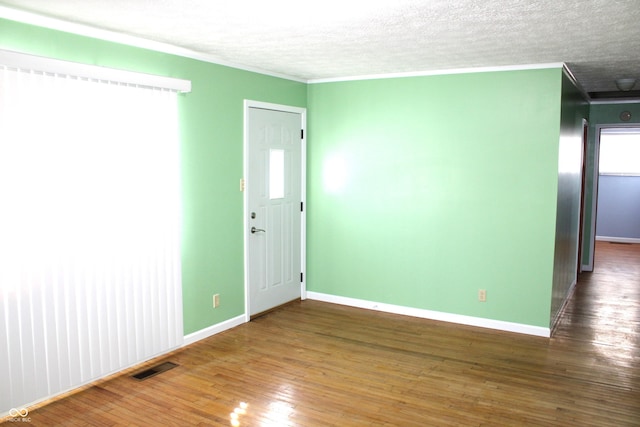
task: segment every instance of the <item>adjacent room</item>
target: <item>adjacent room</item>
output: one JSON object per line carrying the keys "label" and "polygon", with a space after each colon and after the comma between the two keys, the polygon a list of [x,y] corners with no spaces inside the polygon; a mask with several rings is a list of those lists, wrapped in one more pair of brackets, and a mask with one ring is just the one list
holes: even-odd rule
{"label": "adjacent room", "polygon": [[598,212],[596,240],[623,243],[640,243],[640,161],[640,128],[634,127],[608,127],[600,129],[600,135],[598,197]]}
{"label": "adjacent room", "polygon": [[640,246],[639,199],[640,57],[618,40],[640,41],[640,11],[632,1],[594,1],[587,4],[513,2],[333,1],[304,4],[287,0],[225,4],[203,1],[0,0],[0,377],[0,421],[53,425],[244,425],[253,426],[380,425],[637,425],[640,421]]}

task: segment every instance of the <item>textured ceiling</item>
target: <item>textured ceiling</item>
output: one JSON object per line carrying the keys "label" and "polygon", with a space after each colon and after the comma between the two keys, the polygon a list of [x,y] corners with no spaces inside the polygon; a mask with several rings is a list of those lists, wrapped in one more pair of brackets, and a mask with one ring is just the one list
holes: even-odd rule
{"label": "textured ceiling", "polygon": [[170,44],[208,55],[222,61],[307,80],[378,74],[433,71],[477,67],[487,67],[566,62],[586,92],[615,91],[615,78],[634,77],[640,81],[640,3],[636,0],[369,0],[268,0],[4,0],[0,0],[1,5],[63,20]]}

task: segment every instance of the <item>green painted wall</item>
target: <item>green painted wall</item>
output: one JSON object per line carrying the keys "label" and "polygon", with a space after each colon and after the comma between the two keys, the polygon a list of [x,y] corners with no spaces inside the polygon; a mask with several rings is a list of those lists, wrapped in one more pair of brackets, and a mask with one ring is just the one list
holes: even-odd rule
{"label": "green painted wall", "polygon": [[[308,290],[359,299],[539,326],[548,328],[553,277],[558,175],[558,148],[560,133],[561,68],[552,69],[466,74],[314,84],[308,88],[309,128],[308,165]],[[478,288],[487,289],[487,303],[477,301]]]}
{"label": "green painted wall", "polygon": [[[587,209],[585,209],[585,226],[583,240],[582,264],[585,266],[589,265],[591,254],[591,249],[590,244],[594,234],[592,227],[593,215],[594,213],[592,208],[593,204],[594,189],[593,181],[597,171],[595,163],[596,145],[596,126],[601,125],[640,124],[640,101],[625,103],[599,104],[594,104],[590,105],[588,140],[587,165],[587,173],[585,189],[585,197]],[[631,112],[632,116],[630,120],[625,122],[620,119],[620,112],[627,111]]]}
{"label": "green painted wall", "polygon": [[[180,97],[182,135],[184,331],[186,335],[244,313],[242,195],[237,188],[242,172],[242,103],[245,98],[309,108],[308,199],[308,289],[314,291],[425,309],[547,327],[551,310],[558,187],[558,143],[560,136],[561,69],[550,69],[375,80],[308,85],[186,58],[84,37],[0,19],[0,48],[80,62],[188,79],[192,81],[193,92]],[[211,309],[211,294],[221,294],[222,307]],[[488,289],[488,302],[477,302],[478,288]]]}
{"label": "green painted wall", "polygon": [[[242,217],[243,199],[238,180],[242,177],[243,111],[243,99],[248,99],[306,107],[306,84],[171,55],[70,34],[0,19],[0,48],[67,60],[192,80],[193,92],[180,97],[182,140],[183,219],[183,276],[184,332],[188,334],[229,319],[244,313],[243,227]],[[212,306],[212,296],[215,292],[221,294],[221,306],[214,310]]]}
{"label": "green painted wall", "polygon": [[552,324],[558,316],[572,286],[577,280],[581,185],[582,185],[582,157],[583,119],[587,119],[589,114],[589,107],[584,97],[567,75],[563,74],[562,83],[561,120],[558,171],[558,186],[556,228],[556,241],[555,245],[553,287],[550,317]]}

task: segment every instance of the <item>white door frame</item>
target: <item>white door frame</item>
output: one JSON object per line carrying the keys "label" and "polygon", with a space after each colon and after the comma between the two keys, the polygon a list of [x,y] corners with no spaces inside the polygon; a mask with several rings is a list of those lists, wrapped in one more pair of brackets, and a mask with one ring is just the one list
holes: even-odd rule
{"label": "white door frame", "polygon": [[603,129],[620,128],[640,128],[640,123],[634,122],[630,123],[625,123],[597,124],[595,127],[595,140],[593,170],[592,193],[592,201],[590,209],[591,213],[591,229],[589,245],[589,257],[588,264],[582,266],[582,270],[590,272],[594,271],[594,262],[596,234],[597,210],[597,204],[599,189],[599,170],[600,142],[601,132]]}
{"label": "white door frame", "polygon": [[301,228],[300,232],[301,240],[301,267],[302,279],[300,284],[301,288],[301,300],[306,299],[306,213],[307,209],[306,196],[306,140],[307,136],[306,125],[306,109],[304,108],[264,102],[244,99],[244,106],[243,163],[243,177],[240,185],[241,189],[244,193],[243,219],[244,257],[244,281],[245,303],[245,322],[250,322],[249,297],[249,259],[248,255],[249,239],[251,235],[249,231],[250,226],[249,217],[249,195],[248,186],[251,185],[249,166],[249,108],[258,108],[300,114],[301,118],[301,128],[303,132],[301,142],[301,199],[304,208],[301,213]]}

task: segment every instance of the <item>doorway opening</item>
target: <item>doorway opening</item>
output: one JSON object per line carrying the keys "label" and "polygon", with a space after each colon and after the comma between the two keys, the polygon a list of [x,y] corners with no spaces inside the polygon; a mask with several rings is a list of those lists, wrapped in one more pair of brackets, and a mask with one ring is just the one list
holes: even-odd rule
{"label": "doorway opening", "polygon": [[635,125],[599,125],[596,130],[596,149],[592,206],[590,254],[589,265],[593,271],[596,255],[596,248],[595,241],[610,242],[622,244],[640,244],[640,160],[640,126]]}

